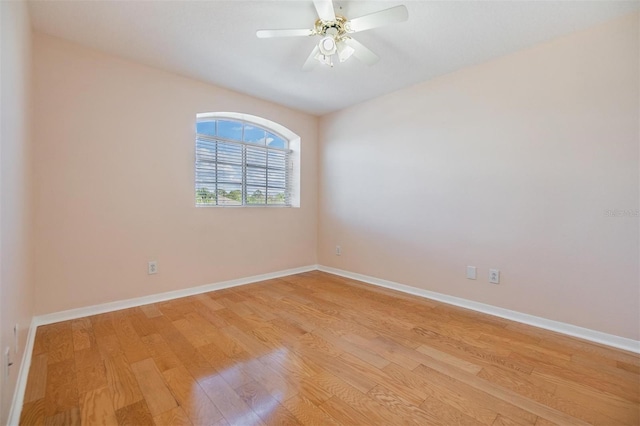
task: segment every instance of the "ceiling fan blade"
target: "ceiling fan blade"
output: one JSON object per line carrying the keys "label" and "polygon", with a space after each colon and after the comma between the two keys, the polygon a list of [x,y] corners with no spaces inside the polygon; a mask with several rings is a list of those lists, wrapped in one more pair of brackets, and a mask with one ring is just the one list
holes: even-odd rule
{"label": "ceiling fan blade", "polygon": [[335,21],[336,19],[334,10],[332,0],[313,0],[313,2],[319,17],[323,21]]}
{"label": "ceiling fan blade", "polygon": [[354,49],[353,56],[359,60],[367,65],[372,65],[376,63],[379,59],[379,57],[369,49],[359,42],[351,38],[345,38],[344,41],[347,45]]}
{"label": "ceiling fan blade", "polygon": [[308,71],[315,67],[315,66],[318,62],[315,58],[316,56],[319,52],[319,47],[316,45],[307,59],[304,64],[302,68],[303,71]]}
{"label": "ceiling fan blade", "polygon": [[287,37],[304,36],[310,36],[315,34],[313,30],[309,29],[275,29],[273,30],[260,30],[256,31],[256,36],[259,38]]}
{"label": "ceiling fan blade", "polygon": [[394,7],[376,12],[353,19],[347,22],[347,28],[348,32],[358,32],[387,25],[394,23],[406,21],[408,18],[408,11],[405,5],[400,5]]}

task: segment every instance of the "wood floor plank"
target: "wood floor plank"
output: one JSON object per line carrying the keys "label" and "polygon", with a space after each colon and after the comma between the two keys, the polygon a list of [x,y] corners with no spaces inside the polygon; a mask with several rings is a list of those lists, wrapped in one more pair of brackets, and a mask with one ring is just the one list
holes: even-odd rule
{"label": "wood floor plank", "polygon": [[290,398],[301,392],[301,384],[299,380],[275,370],[268,365],[261,362],[259,362],[257,367],[253,368],[253,365],[246,365],[250,368],[252,368],[252,375],[259,384],[263,386],[272,397],[281,403],[285,400]]}
{"label": "wood floor plank", "polygon": [[131,364],[131,368],[136,378],[151,416],[156,416],[161,414],[176,407],[177,403],[165,383],[161,374],[152,359],[148,359]]}
{"label": "wood floor plank", "polygon": [[294,415],[278,401],[269,394],[264,387],[255,381],[251,381],[235,389],[238,395],[260,418],[266,425],[301,425]]}
{"label": "wood floor plank", "polygon": [[108,387],[110,391],[113,402],[113,406],[115,410],[119,409],[139,401],[144,398],[136,379],[132,372],[129,364],[123,355],[115,355],[104,360],[107,378]]}
{"label": "wood floor plank", "polygon": [[128,315],[124,314],[124,313],[115,317],[114,320],[114,324],[115,334],[126,357],[129,363],[134,363],[149,358],[149,354],[132,324]]}
{"label": "wood floor plank", "polygon": [[[116,417],[119,426],[133,426],[152,425],[155,423],[152,417],[146,402],[145,399],[122,408],[116,411]],[[162,424],[158,424],[158,426],[162,426]]]}
{"label": "wood floor plank", "polygon": [[556,421],[561,423],[572,423],[578,425],[582,425],[587,424],[578,419],[568,415],[550,407],[524,397],[521,397],[514,392],[494,384],[471,374],[457,370],[448,366],[439,365],[433,363],[428,367],[422,365],[416,368],[415,372],[430,380],[434,378],[434,372],[438,376],[450,382],[455,381],[454,386],[459,383],[463,383],[471,388],[481,392],[477,397],[479,402],[486,398],[485,394],[491,396],[490,400],[486,402],[487,406],[493,406],[500,412],[504,412],[508,410],[511,413],[510,418],[521,418],[528,421],[532,416],[535,422],[535,416],[542,417],[551,421]]}
{"label": "wood floor plank", "polygon": [[566,383],[573,382],[578,384],[578,386],[587,386],[605,393],[616,395],[629,401],[636,404],[640,403],[640,394],[639,390],[640,384],[631,381],[619,380],[615,380],[609,377],[605,373],[583,370],[579,371],[569,368],[564,368],[545,363],[538,362],[534,364],[533,359],[526,357],[520,357],[520,354],[515,356],[525,360],[535,366],[535,370],[532,375],[557,383]]}
{"label": "wood floor plank", "polygon": [[45,421],[45,414],[44,412],[45,402],[44,398],[32,401],[31,401],[24,404],[22,410],[20,418],[20,424],[23,425],[39,426],[44,425]]}
{"label": "wood floor plank", "polygon": [[269,366],[274,370],[280,372],[281,374],[290,376],[298,380],[313,376],[323,369],[311,359],[298,355],[292,351],[277,349],[259,358],[263,364]]}
{"label": "wood floor plank", "polygon": [[[443,362],[452,366],[468,372],[472,374],[477,374],[482,368],[481,366],[457,357],[453,355],[425,345],[421,345],[415,350],[436,360]],[[424,361],[424,357],[421,361]]]}
{"label": "wood floor plank", "polygon": [[[212,366],[180,332],[175,328],[170,321],[158,327],[159,323],[155,325],[159,333],[172,352],[177,356],[180,361],[181,365],[185,367],[193,377],[197,379],[201,377],[208,377],[213,374],[217,374],[216,368]],[[163,317],[153,318],[155,320]]]}
{"label": "wood floor plank", "polygon": [[225,327],[231,325],[222,316],[218,314],[217,310],[212,310],[204,304],[203,304],[201,300],[193,300],[192,302],[195,312],[197,313],[205,319],[215,327],[220,328]]}
{"label": "wood floor plank", "polygon": [[74,362],[72,358],[67,360],[48,365],[46,378],[45,403],[45,417],[50,417],[74,407],[78,405],[78,390]]}
{"label": "wood floor plank", "polygon": [[89,328],[81,328],[72,330],[73,346],[74,350],[77,351],[90,348],[92,339],[90,333],[93,334],[93,331]]}
{"label": "wood floor plank", "polygon": [[433,425],[444,425],[445,423],[433,414],[422,409],[418,406],[407,401],[382,385],[378,385],[366,394],[370,397],[386,407],[392,412],[404,419],[408,419],[415,424],[422,425],[426,424]]}
{"label": "wood floor plank", "polygon": [[401,380],[396,376],[386,373],[389,370],[373,368],[368,364],[349,354],[344,354],[340,356],[340,361],[345,363],[353,368],[361,374],[366,375],[374,380],[379,385],[384,383],[384,386],[417,406],[424,400],[425,396],[420,388],[408,386],[406,381]]}
{"label": "wood floor plank", "polygon": [[479,426],[484,424],[449,405],[444,403],[437,399],[432,397],[428,397],[420,404],[420,408],[427,412],[432,413],[441,420],[444,424],[449,425]]}
{"label": "wood floor plank", "polygon": [[142,337],[142,341],[145,345],[156,365],[161,372],[181,365],[181,362],[175,354],[171,350],[169,346],[159,334],[155,333]]}
{"label": "wood floor plank", "polygon": [[637,375],[640,375],[640,366],[625,362],[621,361],[615,361],[616,363],[617,368],[630,372]]}
{"label": "wood floor plank", "polygon": [[207,294],[206,293],[204,294],[196,295],[194,298],[205,306],[210,310],[212,311],[216,311],[225,308],[226,307],[213,299]]}
{"label": "wood floor plank", "polygon": [[419,424],[468,425],[566,425],[637,426],[640,422],[640,355],[460,308],[316,271],[42,326],[37,328],[20,424],[27,425],[60,424],[163,425],[328,424],[371,425]]}
{"label": "wood floor plank", "polygon": [[86,392],[98,389],[103,387],[108,386],[107,375],[106,369],[103,361],[100,358],[96,363],[87,367],[80,369],[78,369],[76,373],[77,377],[78,391],[80,395],[84,394]]}
{"label": "wood floor plank", "polygon": [[181,366],[167,370],[162,373],[170,390],[190,420],[195,425],[213,425],[223,418],[222,414],[216,407],[193,377],[189,373],[185,367]]}
{"label": "wood floor plank", "polygon": [[[415,355],[421,355],[412,349],[407,349],[406,352],[400,349],[402,346],[394,342],[390,343],[383,338],[370,339],[366,339],[360,336],[351,334],[345,334],[342,338],[362,348],[370,351],[384,358],[385,362],[377,364],[371,363],[381,369],[394,362],[412,369],[418,366],[421,363],[415,359]],[[408,352],[412,354],[412,356],[407,356]]]}
{"label": "wood floor plank", "polygon": [[[220,329],[221,332],[228,338],[232,340],[245,352],[254,357],[260,357],[270,352],[270,348],[267,346],[254,335],[245,333],[244,331],[232,325]],[[229,358],[234,356],[232,353],[229,357],[229,351],[225,351],[216,346],[218,348],[217,352]]]}
{"label": "wood floor plank", "polygon": [[82,424],[82,420],[80,416],[80,412],[79,407],[76,406],[45,419],[45,426],[79,426]]}
{"label": "wood floor plank", "polygon": [[364,414],[358,411],[341,399],[335,396],[333,396],[321,404],[320,403],[319,408],[333,418],[337,420],[340,424],[351,425],[364,425],[369,424],[371,420],[367,418]]}
{"label": "wood floor plank", "polygon": [[229,359],[228,367],[220,369],[220,374],[223,378],[232,388],[236,389],[256,380],[256,376],[255,372],[265,367],[258,359],[249,359],[243,362],[239,362]]}
{"label": "wood floor plank", "polygon": [[200,381],[201,386],[211,401],[213,402],[229,424],[240,424],[265,425],[255,413],[226,382],[221,376],[214,376]]}
{"label": "wood floor plank", "polygon": [[343,361],[343,358],[339,357],[325,357],[319,354],[307,354],[307,357],[313,359],[327,372],[329,372],[339,377],[363,393],[367,392],[377,385],[377,382],[372,378],[366,375],[361,374],[357,369]]}
{"label": "wood floor plank", "polygon": [[[329,356],[336,357],[341,355],[345,351],[332,343],[318,335],[312,332],[308,332],[299,337],[297,341],[311,350],[318,351],[325,354]],[[385,363],[382,360],[381,363]]]}
{"label": "wood floor plank", "polygon": [[183,318],[185,313],[194,312],[194,308],[190,302],[183,299],[175,299],[169,301],[158,303],[156,305],[162,314],[166,317],[171,321],[175,321]]}
{"label": "wood floor plank", "polygon": [[[601,392],[589,387],[563,381],[553,381],[559,385],[554,395],[555,400],[548,403],[552,406],[557,403],[562,403],[560,409],[567,412],[573,412],[575,417],[586,419],[589,421],[603,424],[607,423],[607,419],[614,419],[614,422],[619,422],[623,424],[640,424],[640,406],[616,395]],[[573,409],[570,411],[565,408],[569,407]]]}
{"label": "wood floor plank", "polygon": [[140,307],[131,309],[128,317],[134,329],[139,337],[143,337],[152,334],[156,333],[156,330],[154,324],[150,319],[144,312]]}
{"label": "wood floor plank", "polygon": [[162,313],[155,304],[149,304],[147,305],[143,305],[139,307],[142,312],[148,317],[146,318],[152,318],[157,317],[162,315]]}
{"label": "wood floor plank", "polygon": [[88,317],[91,323],[95,335],[100,338],[112,335],[115,335],[115,331],[112,320],[113,316],[114,316],[112,312],[96,315]]}
{"label": "wood floor plank", "polygon": [[[76,369],[80,370],[84,369],[89,368],[97,364],[102,362],[103,358],[100,348],[97,345],[95,346],[80,350],[74,352],[74,360]],[[120,354],[122,353],[118,350],[111,352],[114,354]]]}
{"label": "wood floor plank", "polygon": [[537,400],[545,396],[553,396],[557,388],[556,384],[543,380],[527,374],[497,367],[485,366],[477,375],[477,376],[527,397]]}
{"label": "wood floor plank", "polygon": [[495,421],[493,422],[492,426],[517,426],[523,424],[521,423],[513,420],[505,416],[499,414]]}
{"label": "wood floor plank", "polygon": [[535,426],[561,426],[556,423],[549,421],[543,418],[538,418],[538,419],[535,424]]}
{"label": "wood floor plank", "polygon": [[304,397],[296,395],[284,401],[284,405],[297,419],[300,423],[308,425],[340,425],[338,421]]}
{"label": "wood floor plank", "polygon": [[418,339],[425,345],[436,348],[437,350],[448,353],[456,357],[467,361],[473,364],[484,365],[494,365],[501,366],[526,373],[530,373],[533,369],[532,365],[517,358],[511,358],[512,354],[508,351],[502,350],[495,350],[487,346],[483,347],[476,346],[463,339],[449,337],[425,327],[416,327],[413,329],[416,334]]}
{"label": "wood floor plank", "polygon": [[34,355],[32,359],[27,382],[27,386],[25,391],[24,402],[27,403],[41,399],[45,397],[46,388],[47,368],[48,363],[47,358],[47,354],[44,353],[39,355]]}
{"label": "wood floor plank", "polygon": [[320,387],[328,393],[335,396],[346,403],[355,410],[370,420],[371,424],[399,424],[403,423],[403,419],[390,411],[383,405],[336,376],[325,372],[315,377],[314,382]]}
{"label": "wood floor plank", "polygon": [[88,317],[83,317],[85,318],[80,318],[72,320],[71,321],[72,330],[76,330],[92,328],[92,324],[90,318]]}
{"label": "wood floor plank", "polygon": [[[634,418],[633,414],[622,410],[609,411],[599,404],[585,404],[572,398],[567,398],[560,394],[555,394],[551,396],[547,394],[537,394],[532,396],[537,402],[562,412],[593,425],[609,426],[610,425],[627,424],[632,425],[638,423],[632,420]],[[611,417],[606,414],[613,414]],[[637,413],[635,417],[637,420]]]}
{"label": "wood floor plank", "polygon": [[103,425],[105,426],[117,424],[117,419],[113,405],[109,389],[105,387],[85,393],[81,401],[81,413],[82,423],[86,425]]}
{"label": "wood floor plank", "polygon": [[173,324],[180,332],[191,344],[195,348],[206,345],[215,343],[216,340],[214,336],[209,333],[203,330],[200,330],[186,319],[182,317],[181,319],[173,321]]}
{"label": "wood floor plank", "polygon": [[320,376],[318,375],[311,378],[307,378],[302,380],[300,388],[298,390],[298,395],[303,396],[307,399],[314,403],[315,405],[320,406],[326,401],[331,398],[333,394],[321,386],[316,379]]}
{"label": "wood floor plank", "polygon": [[182,408],[179,406],[160,415],[153,418],[154,423],[159,426],[193,426],[193,425],[189,418]]}
{"label": "wood floor plank", "polygon": [[68,360],[73,358],[74,347],[73,346],[73,334],[70,321],[59,323],[54,334],[53,332],[50,337],[48,346],[49,346],[47,359],[49,364],[57,363]]}
{"label": "wood floor plank", "polygon": [[388,364],[390,361],[371,351],[363,348],[337,335],[331,331],[321,328],[313,331],[314,334],[331,343],[336,348],[344,353],[348,353],[355,357],[376,367],[380,368]]}

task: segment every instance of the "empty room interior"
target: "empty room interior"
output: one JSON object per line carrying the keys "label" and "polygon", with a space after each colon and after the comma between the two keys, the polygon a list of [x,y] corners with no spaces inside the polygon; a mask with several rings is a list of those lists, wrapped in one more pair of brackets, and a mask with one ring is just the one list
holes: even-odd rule
{"label": "empty room interior", "polygon": [[384,0],[128,1],[0,0],[1,27],[0,274],[1,424],[14,425],[632,425],[640,425],[640,1],[388,1]]}

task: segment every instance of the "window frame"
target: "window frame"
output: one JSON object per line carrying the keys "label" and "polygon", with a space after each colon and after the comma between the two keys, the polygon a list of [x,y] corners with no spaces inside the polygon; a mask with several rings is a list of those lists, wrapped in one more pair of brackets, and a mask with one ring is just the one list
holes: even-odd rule
{"label": "window frame", "polygon": [[[288,129],[283,126],[260,117],[237,113],[204,113],[196,115],[194,146],[194,203],[196,207],[244,207],[255,208],[266,207],[270,208],[275,207],[285,208],[300,207],[299,198],[299,184],[300,138]],[[241,189],[241,201],[237,204],[219,204],[218,148],[218,143],[233,144],[241,147]],[[202,188],[198,188],[198,166],[204,163],[199,159],[198,146],[198,141],[209,141],[216,144],[216,157],[214,162],[208,162],[215,165],[215,203],[198,203],[198,191]],[[260,166],[250,166],[247,159],[247,151],[252,148],[265,151],[265,164],[264,169],[265,177],[264,184],[265,194],[263,203],[248,203],[249,194],[247,188],[252,186],[249,182],[249,176],[247,171],[253,168],[260,170]],[[269,147],[266,143],[263,145],[245,141],[245,130],[247,126],[257,128],[265,132],[265,139],[269,133],[285,142],[286,148]],[[231,139],[218,136],[219,131],[217,126],[219,121],[230,121],[242,126],[240,140]],[[279,172],[284,170],[285,187],[269,187],[269,170]],[[284,153],[285,168],[269,168],[268,161],[270,152]],[[197,125],[202,122],[216,122],[215,136],[197,133]],[[269,189],[284,190],[285,199],[283,203],[269,203]]]}

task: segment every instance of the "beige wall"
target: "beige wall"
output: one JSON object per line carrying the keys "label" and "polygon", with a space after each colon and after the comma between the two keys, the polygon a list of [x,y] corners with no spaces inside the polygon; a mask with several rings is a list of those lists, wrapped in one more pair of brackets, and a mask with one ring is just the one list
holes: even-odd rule
{"label": "beige wall", "polygon": [[[639,221],[637,217],[605,217],[605,209],[639,209],[639,74],[638,18],[637,14],[474,67],[468,68],[324,117],[320,124],[320,199],[318,259],[321,264],[635,339],[640,339]],[[501,285],[488,284],[488,268],[501,269]],[[478,266],[478,280],[465,279],[465,265]],[[336,244],[342,245],[342,256],[334,256]]]}
{"label": "beige wall", "polygon": [[[42,314],[315,264],[317,243],[317,118],[267,102],[110,56],[44,35],[35,35],[34,42],[35,117],[34,150],[36,213],[35,252],[37,293],[36,314]],[[280,123],[301,137],[301,208],[194,208],[194,129],[196,113],[214,111],[240,112],[259,116]],[[147,263],[150,259],[159,261],[159,274],[147,276]]]}
{"label": "beige wall", "polygon": [[[3,359],[5,348],[10,347],[13,364],[8,380],[0,372],[1,393],[0,424],[6,424],[26,341],[26,336],[33,312],[34,293],[31,271],[30,234],[32,218],[31,208],[29,111],[30,103],[30,57],[31,47],[30,26],[25,3],[21,1],[0,1],[1,26],[0,43],[0,94],[0,117],[0,312],[0,346]],[[19,324],[18,351],[14,354],[13,324]]]}

